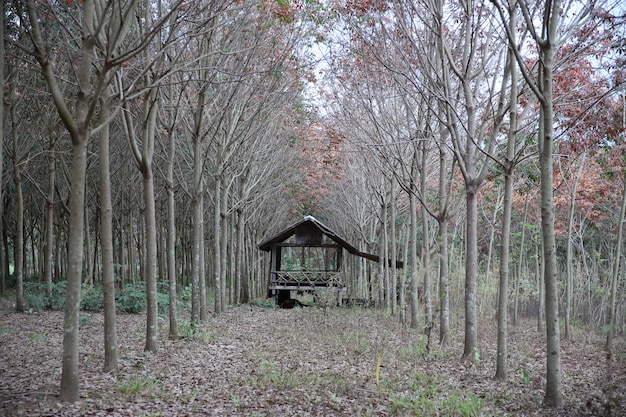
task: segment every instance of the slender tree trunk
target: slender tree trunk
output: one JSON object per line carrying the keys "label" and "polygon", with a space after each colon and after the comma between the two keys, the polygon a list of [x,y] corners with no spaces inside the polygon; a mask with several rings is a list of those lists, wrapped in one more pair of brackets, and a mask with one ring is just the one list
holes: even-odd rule
{"label": "slender tree trunk", "polygon": [[[93,252],[90,223],[89,212],[89,206],[87,203],[84,208],[85,212],[85,252],[86,252],[85,256],[84,267],[86,271],[85,284],[90,287],[94,286],[93,285],[93,265],[91,261]],[[86,187],[85,192],[86,196],[88,191]]]}
{"label": "slender tree trunk", "polygon": [[529,200],[529,194],[526,194],[525,199],[524,210],[522,218],[521,229],[521,234],[517,273],[516,277],[514,295],[514,299],[513,320],[512,318],[513,325],[516,325],[518,320],[518,312],[519,290],[520,280],[524,270],[524,255],[526,228],[528,210]]}
{"label": "slender tree trunk", "polygon": [[394,176],[392,176],[390,211],[390,248],[391,252],[390,256],[391,260],[390,270],[391,276],[391,311],[393,315],[397,314],[398,292],[397,294],[398,287],[397,266],[396,264],[397,256],[396,215],[396,197],[395,193],[396,185],[396,181]]}
{"label": "slender tree trunk", "polygon": [[222,312],[223,312],[231,298],[227,296],[227,285],[228,259],[227,255],[228,243],[228,234],[229,222],[228,209],[230,189],[230,184],[225,184],[222,199],[221,197],[220,220],[221,224],[220,229],[220,233],[216,234],[216,238],[221,240],[220,246],[221,295],[222,303]]}
{"label": "slender tree trunk", "polygon": [[[4,192],[3,181],[4,177],[3,173],[4,165],[4,146],[0,146],[0,295],[5,293],[6,289],[6,271],[8,267],[8,263],[3,246],[5,233],[4,226]],[[3,8],[2,19],[0,22],[0,85],[5,86],[4,65],[5,56],[4,39],[4,32],[5,24],[4,19],[6,15]],[[3,87],[0,97],[3,104],[0,108],[0,144],[4,145],[5,141],[4,131],[5,133],[4,112],[5,95]]]}
{"label": "slender tree trunk", "polygon": [[144,168],[143,175],[145,213],[146,249],[145,283],[147,303],[147,321],[145,350],[152,352],[158,351],[158,318],[157,287],[156,283],[157,273],[156,269],[157,261],[155,197],[151,158],[150,161]]}
{"label": "slender tree trunk", "polygon": [[[117,339],[114,273],[113,242],[112,208],[110,174],[110,156],[109,145],[110,137],[108,123],[100,130],[99,141],[100,207],[100,221],[101,231],[100,236],[102,248],[102,283],[104,303],[104,347],[105,353],[104,372],[116,372],[118,368]],[[107,88],[102,92],[100,121],[105,124],[110,114],[110,96]]]}
{"label": "slender tree trunk", "polygon": [[44,271],[48,297],[52,298],[53,266],[54,234],[54,201],[56,181],[56,156],[54,155],[55,149],[55,142],[52,142],[50,146],[48,158],[49,164],[49,183],[48,193],[46,197],[46,228],[45,237],[46,241],[45,245],[44,262]]}
{"label": "slender tree trunk", "polygon": [[[545,402],[548,406],[557,407],[562,405],[561,378],[561,356],[558,299],[558,283],[556,243],[554,225],[555,221],[553,191],[553,124],[552,71],[554,64],[554,50],[548,41],[542,48],[543,75],[542,79],[544,98],[541,106],[543,117],[543,132],[540,142],[542,146],[540,153],[542,235],[544,255],[544,272],[546,321],[547,351],[547,373]],[[559,7],[560,1],[556,0],[553,13],[560,13]],[[553,19],[557,19],[556,15]]]}
{"label": "slender tree trunk", "polygon": [[613,346],[613,339],[616,328],[616,304],[620,267],[622,255],[623,227],[626,216],[626,171],[624,171],[623,176],[624,189],[622,197],[622,201],[619,220],[618,221],[618,228],[617,239],[615,247],[615,257],[611,279],[610,296],[610,302],[609,319],[606,343],[607,358],[610,362],[614,357]]}
{"label": "slender tree trunk", "polygon": [[403,243],[404,247],[403,256],[403,263],[404,267],[400,275],[399,284],[400,296],[399,294],[400,300],[399,305],[400,311],[400,323],[405,324],[407,323],[406,310],[406,293],[408,270],[408,264],[410,239],[409,226],[405,224],[404,228],[405,230],[405,234]]}
{"label": "slender tree trunk", "polygon": [[[424,331],[428,334],[430,339],[430,332],[434,324],[433,319],[430,285],[430,249],[429,216],[424,204],[422,202],[421,207],[422,233],[422,252],[421,257],[422,261],[423,279],[424,290],[423,297],[425,308],[425,322]],[[422,163],[421,161],[422,169],[425,170],[428,163],[427,141],[423,141],[421,145]],[[420,193],[422,196],[426,195],[426,176],[423,172],[420,178]]]}
{"label": "slender tree trunk", "polygon": [[578,182],[583,170],[587,154],[583,153],[578,171],[573,181],[574,181],[571,192],[570,199],[568,221],[567,246],[566,272],[567,276],[566,285],[566,299],[564,325],[565,326],[564,337],[565,339],[569,339],[571,335],[571,320],[573,297],[573,287],[574,283],[573,272],[573,235],[575,204],[575,200]]}
{"label": "slender tree trunk", "polygon": [[200,197],[202,210],[200,214],[201,218],[200,225],[200,240],[199,244],[200,254],[200,320],[204,322],[208,321],[207,294],[206,266],[205,257],[205,248],[204,237],[205,233],[204,210],[204,193]]}
{"label": "slender tree trunk", "polygon": [[466,253],[465,269],[466,273],[465,282],[465,327],[464,348],[463,357],[474,361],[478,351],[477,330],[477,301],[476,296],[477,260],[477,199],[477,191],[470,183],[466,190],[466,208],[467,212],[466,227],[466,243],[465,247]]}
{"label": "slender tree trunk", "polygon": [[201,247],[200,242],[202,238],[200,224],[202,216],[201,196],[196,192],[192,197],[193,222],[194,226],[192,232],[192,287],[191,326],[197,326],[201,320],[200,312],[201,308],[201,285],[200,281],[201,255]]}
{"label": "slender tree trunk", "polygon": [[223,312],[223,300],[222,285],[221,281],[222,277],[221,268],[221,248],[220,244],[221,220],[220,212],[221,204],[221,176],[217,175],[215,181],[215,196],[214,219],[214,261],[215,263],[214,267],[215,287],[215,314],[218,315]]}
{"label": "slender tree trunk", "polygon": [[[17,312],[25,312],[26,306],[24,296],[23,278],[24,274],[24,255],[25,251],[24,238],[24,203],[22,187],[20,160],[21,158],[18,146],[18,140],[16,110],[16,106],[13,102],[10,108],[10,112],[12,127],[12,139],[14,157],[13,162],[14,174],[13,179],[16,190],[16,203],[17,207],[15,219],[16,219],[16,229],[14,245],[14,273],[16,281],[16,308]],[[16,88],[17,80],[15,80],[16,74],[14,74],[14,78],[11,82],[11,97],[17,97]]]}
{"label": "slender tree trunk", "polygon": [[[448,224],[449,224],[447,211],[448,199],[446,182],[447,168],[447,158],[445,148],[442,143],[445,142],[443,132],[441,140],[442,144],[439,148],[439,208],[437,220],[438,224],[439,276],[439,301],[440,307],[439,342],[441,346],[446,346],[450,343],[449,310],[449,263],[448,240]],[[443,123],[440,123],[440,129],[443,129]]]}
{"label": "slender tree trunk", "polygon": [[169,336],[174,339],[179,338],[177,319],[177,287],[176,264],[176,215],[175,211],[176,207],[174,188],[175,141],[174,131],[169,131],[168,144],[168,156],[167,175],[166,179],[168,200],[167,213],[167,273],[169,284]]}
{"label": "slender tree trunk", "polygon": [[79,324],[78,320],[81,295],[81,279],[83,259],[85,185],[87,161],[87,131],[83,130],[84,136],[78,138],[73,144],[71,191],[69,206],[70,212],[70,227],[68,239],[68,257],[71,261],[67,265],[67,277],[66,298],[64,314],[63,362],[60,392],[61,401],[76,402],[79,398]]}
{"label": "slender tree trunk", "polygon": [[380,258],[379,267],[379,277],[378,281],[379,305],[381,309],[388,308],[391,306],[388,302],[388,276],[386,272],[387,270],[386,243],[386,227],[387,207],[383,197],[383,202],[381,206],[381,227],[379,241],[379,254]]}
{"label": "slender tree trunk", "polygon": [[[419,315],[418,284],[419,286],[418,277],[417,234],[417,202],[416,191],[414,181],[412,181],[411,191],[409,197],[410,222],[409,255],[409,265],[411,273],[411,322],[410,327],[416,329],[419,325]],[[416,165],[416,163],[414,159],[414,169]],[[413,158],[417,158],[415,154]]]}
{"label": "slender tree trunk", "polygon": [[[515,146],[518,122],[518,117],[516,106],[509,110],[509,128],[506,153],[506,159],[504,163],[504,187],[502,225],[500,252],[499,285],[497,315],[498,326],[497,337],[497,354],[495,379],[506,380],[508,373],[508,305],[510,245],[510,236],[513,199],[513,173],[515,166]],[[507,63],[511,72],[511,78],[510,103],[517,103],[518,98],[517,69],[512,56],[513,51],[510,46]],[[514,31],[516,26],[514,16],[509,24]]]}

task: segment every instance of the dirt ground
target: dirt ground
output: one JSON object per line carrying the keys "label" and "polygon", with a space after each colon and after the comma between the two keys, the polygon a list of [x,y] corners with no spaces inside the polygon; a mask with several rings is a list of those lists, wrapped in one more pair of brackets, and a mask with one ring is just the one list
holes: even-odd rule
{"label": "dirt ground", "polygon": [[536,331],[536,321],[528,320],[510,328],[509,353],[510,374],[507,381],[495,381],[496,326],[494,318],[483,318],[479,327],[480,353],[475,364],[462,363],[463,324],[461,315],[451,317],[452,343],[443,349],[437,345],[438,328],[433,329],[431,343],[419,332],[399,325],[397,318],[373,309],[351,308],[322,309],[309,307],[285,310],[246,305],[230,309],[192,334],[189,328],[181,327],[187,337],[176,340],[167,339],[167,320],[161,320],[161,347],[157,354],[144,353],[145,315],[118,315],[119,371],[116,375],[103,373],[103,315],[96,313],[81,313],[80,371],[81,399],[72,405],[58,401],[62,355],[62,312],[16,314],[5,304],[0,312],[0,416],[7,416],[412,416],[529,416],[626,415],[626,348],[623,339],[616,339],[618,358],[608,366],[603,349],[604,336],[598,329],[576,328],[573,340],[561,341],[564,408],[556,410],[543,408],[542,403],[545,380],[545,335]]}

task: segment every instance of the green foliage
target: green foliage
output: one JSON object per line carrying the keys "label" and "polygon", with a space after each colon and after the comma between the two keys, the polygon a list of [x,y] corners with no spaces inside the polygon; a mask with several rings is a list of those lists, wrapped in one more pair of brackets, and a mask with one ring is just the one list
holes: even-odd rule
{"label": "green foliage", "polygon": [[15,332],[15,330],[11,328],[0,328],[0,337],[6,334],[10,334]]}
{"label": "green foliage", "polygon": [[38,312],[43,310],[47,308],[48,306],[47,298],[45,294],[40,292],[36,290],[26,290],[25,288],[24,294],[24,298],[28,304],[30,310]]}
{"label": "green foliage", "polygon": [[83,285],[81,293],[82,293],[81,303],[80,306],[81,310],[96,312],[99,312],[103,310],[104,306],[103,292],[101,286],[91,286]]}
{"label": "green foliage", "polygon": [[65,304],[66,281],[62,281],[58,283],[52,283],[51,290],[52,288],[51,296],[48,297],[47,284],[34,282],[24,282],[24,297],[32,311],[41,311],[45,309],[59,310],[63,308]]}
{"label": "green foliage", "polygon": [[448,394],[448,396],[441,401],[437,396],[419,395],[408,395],[392,396],[390,399],[390,415],[414,415],[418,416],[427,415],[445,415],[465,417],[479,417],[484,406],[482,399],[471,393],[467,395],[454,391]]}
{"label": "green foliage", "polygon": [[159,385],[159,381],[155,379],[147,377],[135,376],[137,377],[132,377],[124,381],[119,382],[116,387],[116,390],[122,394],[130,397],[134,397],[142,393],[150,391],[154,391],[157,386]]}
{"label": "green foliage", "polygon": [[169,296],[167,293],[163,292],[157,292],[157,296],[158,310],[159,315],[164,315],[168,314],[169,306]]}
{"label": "green foliage", "polygon": [[52,290],[51,297],[48,298],[48,308],[55,310],[60,310],[64,308],[65,302],[67,281],[64,280],[56,283],[52,282]]}
{"label": "green foliage", "polygon": [[250,304],[257,307],[266,308],[272,308],[274,307],[273,303],[271,299],[262,298],[258,298],[254,300],[252,300]]}
{"label": "green foliage", "polygon": [[408,346],[401,348],[398,353],[404,359],[408,360],[423,361],[428,353],[426,346],[427,338],[422,334],[417,334],[415,340],[411,342]]}
{"label": "green foliage", "polygon": [[345,344],[348,348],[353,349],[355,353],[359,354],[363,354],[368,349],[370,344],[367,338],[367,335],[357,331],[352,332],[348,332],[342,335],[342,339],[344,339]]}
{"label": "green foliage", "polygon": [[178,330],[180,338],[195,338],[203,340],[209,342],[215,342],[216,340],[214,336],[207,330],[198,326],[197,324],[194,326],[190,320],[180,320],[178,323]]}
{"label": "green foliage", "polygon": [[29,337],[31,341],[42,343],[47,341],[48,336],[48,332],[47,331],[43,333],[35,333],[29,334]]}
{"label": "green foliage", "polygon": [[146,307],[145,292],[144,294],[143,286],[139,285],[130,285],[125,287],[119,294],[116,299],[116,303],[119,310],[126,313],[135,314],[145,311]]}
{"label": "green foliage", "polygon": [[315,376],[311,375],[301,374],[284,370],[280,363],[263,359],[259,363],[257,368],[253,370],[247,378],[246,383],[252,386],[261,388],[270,386],[282,389],[289,388],[293,388],[314,382]]}
{"label": "green foliage", "polygon": [[391,415],[399,415],[403,416],[408,414],[421,416],[424,415],[437,415],[437,404],[432,398],[406,395],[394,397],[390,397],[390,405],[389,410]]}
{"label": "green foliage", "polygon": [[477,417],[481,415],[481,411],[484,406],[483,401],[477,396],[472,393],[465,395],[455,392],[451,392],[448,396],[442,403],[441,407],[442,409],[443,415],[451,415],[463,417]]}

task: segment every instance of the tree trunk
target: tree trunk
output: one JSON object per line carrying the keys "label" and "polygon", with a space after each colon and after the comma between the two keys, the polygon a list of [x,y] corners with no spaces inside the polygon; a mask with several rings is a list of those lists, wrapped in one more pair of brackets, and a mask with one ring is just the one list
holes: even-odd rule
{"label": "tree trunk", "polygon": [[143,175],[145,214],[145,242],[146,246],[145,283],[147,305],[147,315],[146,340],[145,351],[156,352],[158,349],[158,318],[157,287],[156,283],[157,273],[156,269],[157,261],[155,197],[154,192],[154,186],[151,162],[151,157],[150,162],[145,165],[143,171]]}
{"label": "tree trunk", "polygon": [[[516,106],[509,110],[509,129],[507,141],[506,156],[504,163],[504,187],[502,225],[500,252],[499,285],[497,315],[498,328],[497,333],[497,354],[495,379],[506,380],[508,373],[508,306],[510,237],[513,200],[513,173],[515,166],[515,149],[518,121]],[[518,97],[517,70],[512,57],[512,48],[517,47],[510,45],[508,62],[511,78],[510,103],[517,103]],[[513,16],[509,25],[514,31],[516,26]]]}
{"label": "tree trunk", "polygon": [[221,224],[220,229],[220,233],[216,235],[216,239],[222,240],[219,246],[220,250],[221,291],[222,307],[222,313],[230,301],[227,295],[227,283],[228,261],[227,257],[228,241],[228,234],[229,222],[228,209],[230,188],[230,184],[225,184],[222,199],[221,197],[220,220]]}
{"label": "tree trunk", "polygon": [[53,141],[49,149],[50,153],[48,156],[49,166],[49,186],[48,193],[46,197],[46,228],[45,237],[46,241],[45,245],[44,262],[44,271],[48,297],[52,298],[53,266],[54,234],[54,201],[56,181],[56,158],[54,154],[55,150],[55,145]]}
{"label": "tree trunk", "polygon": [[611,279],[610,294],[610,304],[608,329],[606,342],[607,358],[610,362],[613,358],[613,339],[616,329],[616,303],[621,259],[623,234],[623,227],[626,216],[626,171],[623,172],[623,183],[624,187],[621,206],[620,215],[617,226],[618,226],[617,240],[615,247],[615,254]]}
{"label": "tree trunk", "polygon": [[208,321],[207,290],[205,253],[205,246],[204,239],[205,233],[204,210],[204,193],[200,197],[200,204],[202,208],[200,215],[201,216],[200,227],[200,240],[199,244],[200,254],[200,264],[199,268],[200,276],[200,320],[204,322]]}
{"label": "tree trunk", "polygon": [[379,243],[379,254],[380,260],[379,264],[378,285],[378,294],[379,308],[383,309],[389,307],[388,300],[388,281],[386,271],[387,271],[386,258],[386,225],[387,209],[384,197],[381,207],[381,217]]}
{"label": "tree trunk", "polygon": [[[411,273],[411,322],[410,327],[416,329],[419,325],[419,316],[418,311],[419,307],[418,292],[418,267],[417,244],[417,201],[415,185],[413,181],[409,197],[410,222],[409,255],[409,265]],[[414,160],[414,168],[416,164]]]}
{"label": "tree trunk", "polygon": [[398,295],[397,291],[398,287],[397,266],[396,264],[397,256],[396,215],[396,194],[395,196],[396,183],[395,176],[392,176],[391,191],[390,214],[390,246],[391,254],[390,252],[391,263],[390,267],[391,279],[391,311],[392,315],[397,314],[398,304]]}
{"label": "tree trunk", "polygon": [[200,323],[201,319],[200,313],[201,307],[201,285],[200,281],[201,255],[201,229],[202,211],[203,209],[201,203],[202,200],[197,188],[192,198],[193,223],[192,234],[192,288],[191,325],[194,327]]}
{"label": "tree trunk", "polygon": [[[423,287],[424,285],[423,299],[425,307],[424,313],[425,321],[424,331],[428,334],[430,341],[430,331],[433,326],[433,319],[431,298],[430,285],[430,250],[429,215],[423,202],[422,201],[421,208],[422,234],[422,251],[421,255],[423,275]],[[421,145],[422,169],[425,171],[428,161],[427,142],[423,141]],[[420,195],[426,196],[426,173],[422,172],[420,179]]]}
{"label": "tree trunk", "polygon": [[168,200],[167,213],[167,275],[169,283],[169,304],[168,308],[169,316],[169,336],[175,339],[179,338],[177,320],[177,288],[176,265],[176,214],[175,210],[176,206],[174,188],[175,141],[173,129],[169,132],[168,143],[168,156],[167,175],[166,179]]}
{"label": "tree trunk", "polygon": [[109,90],[105,89],[102,94],[100,120],[104,125],[99,135],[99,164],[100,186],[100,224],[101,228],[100,235],[102,250],[102,284],[104,303],[104,342],[105,358],[103,372],[117,372],[118,366],[116,315],[113,248],[112,202],[111,197],[110,166],[110,153],[109,146],[110,136],[107,121],[110,114],[110,99]]}
{"label": "tree trunk", "polygon": [[247,279],[244,278],[243,273],[245,253],[245,246],[244,239],[245,241],[244,228],[245,226],[242,209],[237,209],[237,225],[236,229],[237,233],[235,261],[235,277],[236,281],[234,302],[237,306],[240,303],[248,303],[249,299],[247,293]]}
{"label": "tree trunk", "polygon": [[214,260],[215,264],[214,266],[215,288],[215,314],[218,315],[223,312],[223,299],[221,279],[222,279],[221,268],[221,249],[220,244],[221,218],[220,214],[221,202],[221,176],[217,176],[215,180],[214,225]]}
{"label": "tree trunk", "polygon": [[573,287],[574,283],[573,270],[573,246],[572,248],[575,205],[575,200],[578,182],[583,170],[587,154],[583,153],[579,168],[576,175],[573,179],[574,182],[571,190],[568,220],[567,245],[566,274],[567,274],[566,285],[566,299],[564,325],[565,326],[564,337],[565,339],[569,339],[571,335],[571,320],[573,296]]}
{"label": "tree trunk", "polygon": [[[553,114],[552,86],[554,59],[554,51],[551,44],[548,42],[542,46],[542,87],[544,98],[541,105],[543,124],[543,128],[540,143],[541,199],[542,238],[543,242],[544,260],[545,307],[547,346],[547,366],[545,402],[548,406],[559,407],[562,403],[560,358],[561,354],[558,302],[558,283],[556,243],[554,225],[555,219],[553,197],[553,125],[554,121]],[[560,1],[556,0],[552,13],[559,14]],[[554,21],[559,19],[553,16]]]}
{"label": "tree trunk", "polygon": [[[3,246],[5,233],[3,220],[4,216],[4,192],[3,181],[4,177],[3,173],[4,165],[4,146],[0,146],[0,295],[4,294],[6,290],[6,272],[8,265]],[[5,86],[4,65],[5,56],[4,39],[4,28],[5,24],[3,20],[0,26],[0,85]],[[4,112],[5,95],[4,88],[0,96],[3,104],[0,108],[0,143],[4,145],[5,141],[4,131],[5,133]],[[6,16],[4,12],[2,16]]]}
{"label": "tree trunk", "polygon": [[[14,173],[13,179],[16,190],[16,203],[17,207],[16,218],[16,229],[14,245],[14,273],[16,281],[16,308],[17,312],[25,312],[26,308],[23,283],[24,271],[24,255],[25,251],[24,238],[24,203],[22,187],[20,160],[21,158],[18,146],[18,141],[16,109],[16,103],[12,103],[10,110],[10,114],[12,126],[13,163]],[[16,88],[17,80],[15,80],[16,74],[11,82],[11,97],[17,97]]]}
{"label": "tree trunk", "polygon": [[478,353],[477,328],[477,306],[476,291],[477,269],[477,208],[477,191],[472,184],[468,184],[466,190],[466,209],[467,217],[466,221],[465,270],[466,274],[465,281],[465,327],[464,348],[463,357],[471,360],[475,360]]}
{"label": "tree trunk", "polygon": [[[440,307],[439,342],[441,346],[446,346],[450,343],[449,312],[449,263],[448,240],[448,216],[447,212],[448,200],[446,179],[447,171],[447,158],[445,146],[440,146],[439,157],[439,208],[437,220],[438,224],[439,276],[439,301]],[[441,133],[441,143],[445,142],[445,138],[443,133]],[[443,123],[440,123],[440,130],[444,128]]]}

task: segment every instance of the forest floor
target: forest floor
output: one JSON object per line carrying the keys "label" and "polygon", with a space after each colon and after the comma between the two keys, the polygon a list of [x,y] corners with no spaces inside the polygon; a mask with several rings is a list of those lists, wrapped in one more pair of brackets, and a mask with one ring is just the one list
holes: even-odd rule
{"label": "forest floor", "polygon": [[285,310],[249,305],[228,309],[223,315],[210,318],[204,326],[188,337],[175,340],[167,339],[167,319],[161,322],[161,344],[158,353],[144,353],[145,315],[118,315],[119,371],[116,375],[103,373],[103,315],[98,313],[81,313],[80,350],[81,399],[72,405],[58,400],[62,358],[62,312],[16,314],[5,298],[0,305],[0,416],[377,416],[529,416],[626,415],[626,343],[616,338],[617,358],[608,367],[602,345],[606,337],[597,329],[575,328],[573,339],[561,341],[564,407],[557,410],[543,408],[542,402],[545,385],[545,335],[536,331],[536,321],[526,320],[516,326],[509,326],[509,357],[510,375],[507,381],[494,381],[496,349],[496,324],[494,318],[483,318],[479,326],[480,356],[475,364],[461,361],[463,346],[463,315],[452,317],[452,343],[443,349],[438,346],[436,327],[427,352],[428,340],[421,333],[399,325],[397,318],[373,309],[351,308],[322,309],[310,307]]}

